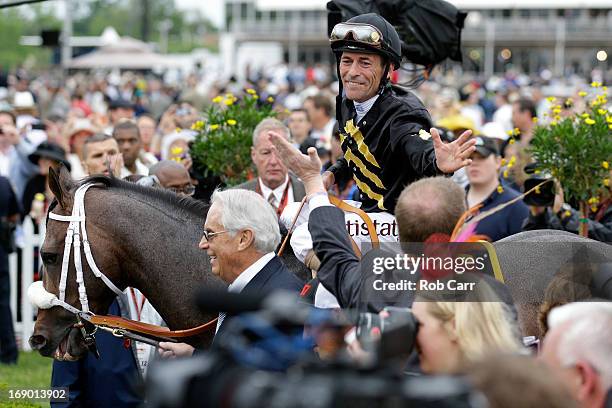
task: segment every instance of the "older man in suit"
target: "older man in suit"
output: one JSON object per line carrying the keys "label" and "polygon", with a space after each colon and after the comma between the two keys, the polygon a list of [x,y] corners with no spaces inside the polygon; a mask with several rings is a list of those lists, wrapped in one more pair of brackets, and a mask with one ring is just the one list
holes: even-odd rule
{"label": "older man in suit", "polygon": [[[280,241],[280,230],[274,211],[260,195],[243,189],[233,189],[224,191],[216,191],[211,198],[211,205],[204,226],[204,234],[199,245],[201,249],[206,251],[210,258],[212,272],[228,284],[228,292],[241,293],[259,296],[265,296],[276,290],[285,290],[297,293],[301,290],[302,284],[285,266],[274,252]],[[161,342],[159,351],[162,357],[170,357],[192,355],[194,348],[186,344]],[[225,334],[226,323],[231,317],[222,312],[219,317],[213,346],[219,342]]]}
{"label": "older man in suit", "polygon": [[305,195],[304,185],[298,178],[288,172],[287,168],[275,152],[268,136],[269,132],[275,132],[283,135],[288,141],[290,137],[290,130],[281,122],[273,118],[266,118],[259,123],[253,133],[253,145],[251,149],[251,158],[257,170],[257,178],[236,187],[256,192],[266,199],[275,210],[278,218],[288,203],[302,200]]}

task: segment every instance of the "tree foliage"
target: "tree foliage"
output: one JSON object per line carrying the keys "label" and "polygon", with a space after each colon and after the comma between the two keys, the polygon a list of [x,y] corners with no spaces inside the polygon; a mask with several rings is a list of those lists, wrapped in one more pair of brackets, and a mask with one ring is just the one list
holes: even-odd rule
{"label": "tree foliage", "polygon": [[[160,42],[160,23],[166,19],[172,24],[168,34],[168,52],[186,52],[203,46],[201,39],[204,34],[215,31],[215,26],[198,11],[184,11],[177,9],[174,0],[73,0],[71,4],[73,21],[73,36],[99,36],[108,25],[114,27],[120,35],[142,39],[144,19],[143,7],[147,1],[149,8],[148,18],[149,30],[148,42]],[[56,15],[56,4],[51,2],[30,6],[21,6],[0,10],[0,68],[9,69],[22,65],[28,60],[39,67],[51,65],[51,50],[40,47],[24,46],[19,45],[21,36],[38,35],[45,29],[62,29],[62,18]]]}

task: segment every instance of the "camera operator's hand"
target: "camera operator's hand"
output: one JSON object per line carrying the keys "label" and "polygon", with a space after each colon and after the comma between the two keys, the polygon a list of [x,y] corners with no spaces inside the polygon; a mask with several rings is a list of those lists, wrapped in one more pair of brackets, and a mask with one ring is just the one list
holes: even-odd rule
{"label": "camera operator's hand", "polygon": [[[561,210],[564,203],[565,203],[564,198],[564,192],[561,185],[558,180],[555,180],[555,198],[552,206],[552,210],[554,214],[558,214]],[[530,211],[533,216],[537,216],[543,214],[547,208],[543,206],[530,206]]]}
{"label": "camera operator's hand", "polygon": [[553,212],[556,214],[560,211],[564,203],[565,203],[564,198],[564,192],[562,187],[559,181],[555,180],[556,193],[555,196],[553,207]]}
{"label": "camera operator's hand", "polygon": [[160,342],[159,345],[158,352],[162,358],[188,357],[192,356],[195,349],[194,347],[188,344],[184,343]]}

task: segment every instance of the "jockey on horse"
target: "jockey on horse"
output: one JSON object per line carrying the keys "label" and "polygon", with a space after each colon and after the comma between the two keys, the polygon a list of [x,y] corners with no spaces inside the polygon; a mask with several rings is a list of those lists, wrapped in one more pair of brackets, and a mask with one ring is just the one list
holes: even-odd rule
{"label": "jockey on horse", "polygon": [[[341,83],[340,92],[337,97],[336,108],[342,150],[345,155],[322,175],[327,190],[335,183],[352,178],[359,189],[362,209],[375,220],[375,225],[387,226],[395,222],[393,214],[398,197],[405,186],[424,177],[448,175],[470,163],[469,155],[474,151],[475,140],[470,140],[471,131],[466,131],[452,143],[443,143],[437,130],[433,128],[430,116],[423,104],[413,93],[391,85],[390,78],[392,72],[400,67],[402,56],[401,40],[393,25],[377,14],[370,13],[353,17],[346,22],[335,25],[330,36],[331,47],[337,58],[337,70]],[[317,262],[312,253],[312,244],[305,221],[308,213],[307,209],[293,235],[291,242],[296,255],[314,269]],[[286,224],[295,215],[296,207],[292,206],[282,217]],[[393,234],[381,234],[381,240],[398,241],[396,228]],[[358,227],[356,233],[349,233],[355,239],[360,239],[361,231]],[[348,218],[347,225],[355,220]]]}

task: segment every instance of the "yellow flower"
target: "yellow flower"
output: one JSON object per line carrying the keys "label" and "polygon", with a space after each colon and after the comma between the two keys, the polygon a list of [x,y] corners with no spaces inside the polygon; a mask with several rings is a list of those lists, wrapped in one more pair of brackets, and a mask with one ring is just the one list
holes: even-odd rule
{"label": "yellow flower", "polygon": [[540,174],[541,171],[540,170],[536,170],[535,169],[534,174]]}
{"label": "yellow flower", "polygon": [[259,96],[255,94],[256,95],[252,95],[252,98],[255,100],[259,99]]}
{"label": "yellow flower", "polygon": [[233,119],[228,119],[226,123],[231,126],[233,126],[237,124],[237,121]]}
{"label": "yellow flower", "polygon": [[191,127],[192,130],[199,131],[203,129],[204,127],[204,122],[200,120],[198,121],[196,121]]}
{"label": "yellow flower", "polygon": [[540,190],[540,186],[536,186],[534,191],[535,191],[536,194],[541,194]]}
{"label": "yellow flower", "polygon": [[497,190],[497,191],[499,194],[503,193],[504,190],[502,186],[500,185],[498,185]]}
{"label": "yellow flower", "polygon": [[175,156],[179,155],[183,153],[183,148],[181,147],[174,147],[171,149],[171,153],[174,157]]}
{"label": "yellow flower", "polygon": [[509,171],[508,170],[504,170],[503,175],[504,178],[508,178],[509,174]]}
{"label": "yellow flower", "polygon": [[511,145],[515,143],[515,139],[513,138],[512,137],[509,141],[510,146]]}
{"label": "yellow flower", "polygon": [[596,88],[603,86],[601,82],[597,82],[593,81],[591,84],[591,87]]}
{"label": "yellow flower", "polygon": [[229,106],[233,105],[234,101],[234,100],[230,98],[231,99],[226,99],[224,102],[226,106]]}
{"label": "yellow flower", "polygon": [[609,163],[607,161],[603,161],[602,163],[602,167],[605,169],[608,169],[609,167]]}
{"label": "yellow flower", "polygon": [[554,109],[553,110],[553,114],[558,115],[561,113],[561,109],[560,108],[556,108]]}
{"label": "yellow flower", "polygon": [[514,128],[513,133],[516,136],[520,135],[521,133],[520,129],[518,128]]}
{"label": "yellow flower", "polygon": [[229,92],[225,94],[225,97],[228,99],[234,99],[234,97],[233,93]]}
{"label": "yellow flower", "polygon": [[223,99],[224,98],[221,95],[214,97],[212,100],[213,103],[221,103]]}
{"label": "yellow flower", "polygon": [[567,98],[564,104],[566,107],[570,107],[572,106],[574,102],[572,98],[568,98],[568,100]]}
{"label": "yellow flower", "polygon": [[596,123],[595,120],[591,119],[592,118],[587,118],[586,120],[585,118],[585,123],[588,125],[592,125]]}
{"label": "yellow flower", "polygon": [[602,89],[604,92],[607,92],[608,89],[607,86],[603,86]]}
{"label": "yellow flower", "polygon": [[219,127],[219,125],[217,124],[214,124],[210,125],[210,130],[213,131],[217,130]]}
{"label": "yellow flower", "polygon": [[502,158],[501,162],[501,166],[505,166],[507,162],[508,161],[504,158]]}
{"label": "yellow flower", "polygon": [[587,94],[587,92],[583,91],[581,91],[577,94],[581,97],[585,97]]}
{"label": "yellow flower", "polygon": [[507,131],[508,136],[512,136],[514,135],[514,131],[512,130],[508,130],[510,131]]}
{"label": "yellow flower", "polygon": [[563,214],[566,219],[568,217],[571,216],[571,211],[567,210]]}
{"label": "yellow flower", "polygon": [[593,206],[592,205],[591,210],[593,213],[597,212],[598,207],[597,206]]}
{"label": "yellow flower", "polygon": [[270,96],[270,97],[267,98],[267,102],[272,103],[274,102],[274,98]]}
{"label": "yellow flower", "polygon": [[551,96],[546,98],[548,102],[553,103],[557,100],[556,99],[554,96]]}
{"label": "yellow flower", "polygon": [[609,187],[610,183],[610,179],[609,178],[605,178],[604,180],[603,178],[603,184],[605,187]]}
{"label": "yellow flower", "polygon": [[516,161],[516,156],[514,155],[512,156],[511,157],[509,163],[511,165],[513,165]]}
{"label": "yellow flower", "polygon": [[175,130],[176,133],[178,133],[182,131],[183,130],[179,127],[176,127]]}
{"label": "yellow flower", "polygon": [[606,116],[606,122],[612,124],[612,117],[611,117],[607,115]]}
{"label": "yellow flower", "polygon": [[598,113],[601,115],[605,115],[608,111],[604,109],[598,109]]}
{"label": "yellow flower", "polygon": [[552,119],[556,122],[558,122],[562,120],[562,118],[558,115],[557,115]]}
{"label": "yellow flower", "polygon": [[601,103],[599,99],[595,100],[590,103],[590,106],[594,108],[598,107]]}
{"label": "yellow flower", "polygon": [[582,118],[586,118],[585,119],[590,117],[589,113],[585,113],[587,112],[583,113],[580,115]]}
{"label": "yellow flower", "polygon": [[599,198],[597,197],[591,197],[588,201],[588,203],[593,205],[594,204],[595,204],[599,203]]}
{"label": "yellow flower", "polygon": [[553,121],[552,120],[550,124],[551,126],[555,126],[559,123],[555,120],[554,120]]}
{"label": "yellow flower", "polygon": [[612,124],[609,124],[608,126],[611,131],[612,129]]}
{"label": "yellow flower", "polygon": [[256,95],[256,91],[253,89],[250,88],[246,90],[247,93],[251,95]]}
{"label": "yellow flower", "polygon": [[533,123],[538,123],[538,118],[537,117],[533,117],[532,120]]}

